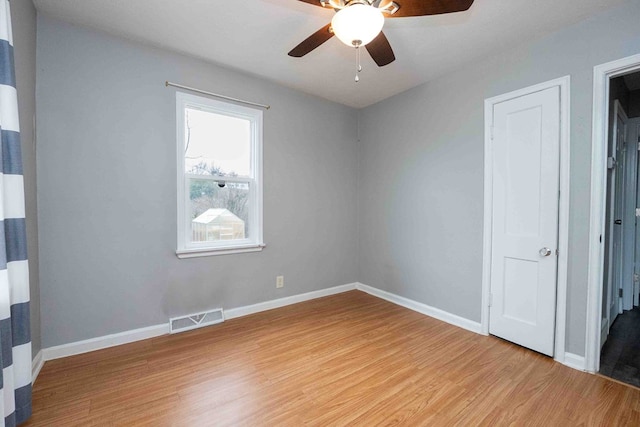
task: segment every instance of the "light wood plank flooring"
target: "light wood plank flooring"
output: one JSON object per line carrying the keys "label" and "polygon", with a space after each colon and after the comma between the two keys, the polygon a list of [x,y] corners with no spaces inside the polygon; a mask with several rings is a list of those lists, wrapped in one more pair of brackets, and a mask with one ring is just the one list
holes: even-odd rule
{"label": "light wood plank flooring", "polygon": [[217,326],[47,362],[34,386],[33,416],[27,426],[120,425],[220,426],[437,425],[533,425],[550,426],[595,425],[640,425],[640,391],[600,377],[570,369],[544,356],[493,337],[480,336],[357,291],[345,293],[229,321]]}

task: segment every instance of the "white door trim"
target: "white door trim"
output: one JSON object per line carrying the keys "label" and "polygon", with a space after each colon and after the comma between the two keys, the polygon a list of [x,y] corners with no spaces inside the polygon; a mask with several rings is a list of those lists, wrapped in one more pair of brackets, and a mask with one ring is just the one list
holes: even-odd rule
{"label": "white door trim", "polygon": [[607,183],[606,170],[609,119],[608,115],[609,105],[609,82],[610,78],[640,70],[640,54],[595,66],[594,69],[592,136],[591,195],[589,245],[588,282],[585,351],[585,365],[587,371],[595,372],[599,370],[600,360],[601,320],[604,252],[600,240],[605,231],[605,219],[606,187]]}
{"label": "white door trim", "polygon": [[493,166],[492,161],[492,137],[493,109],[494,105],[508,100],[555,87],[559,87],[560,91],[560,180],[558,245],[559,252],[558,259],[555,341],[554,359],[561,363],[565,363],[565,340],[568,251],[569,207],[570,138],[570,76],[563,77],[494,97],[485,100],[485,130],[484,153],[484,216],[483,249],[482,303],[481,316],[481,333],[489,335],[489,300],[491,276],[491,253],[493,188],[492,177]]}

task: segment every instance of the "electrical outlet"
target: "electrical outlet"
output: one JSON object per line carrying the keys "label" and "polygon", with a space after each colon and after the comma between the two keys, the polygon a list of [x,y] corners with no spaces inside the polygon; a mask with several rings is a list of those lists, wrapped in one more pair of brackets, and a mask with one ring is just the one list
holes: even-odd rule
{"label": "electrical outlet", "polygon": [[283,288],[284,286],[284,276],[277,276],[276,279],[276,288]]}

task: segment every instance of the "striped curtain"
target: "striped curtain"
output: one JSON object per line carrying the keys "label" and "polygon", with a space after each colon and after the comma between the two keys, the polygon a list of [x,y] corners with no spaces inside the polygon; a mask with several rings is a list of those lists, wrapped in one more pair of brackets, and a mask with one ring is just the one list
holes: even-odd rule
{"label": "striped curtain", "polygon": [[0,158],[0,361],[2,368],[0,379],[0,406],[5,426],[14,426],[23,422],[31,415],[31,355],[29,289],[29,274],[27,258],[23,177],[19,128],[10,7],[8,0],[0,0],[0,137],[1,141]]}

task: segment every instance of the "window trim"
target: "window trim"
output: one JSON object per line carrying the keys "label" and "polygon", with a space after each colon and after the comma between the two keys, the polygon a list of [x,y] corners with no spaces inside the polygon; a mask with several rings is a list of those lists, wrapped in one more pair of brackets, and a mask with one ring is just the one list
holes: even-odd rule
{"label": "window trim", "polygon": [[[176,150],[177,172],[177,244],[176,255],[180,258],[187,258],[261,251],[265,246],[263,239],[263,176],[262,172],[263,160],[263,110],[242,106],[235,104],[180,92],[176,92]],[[227,177],[186,174],[185,169],[184,139],[185,131],[184,109],[193,108],[233,117],[249,120],[251,125],[251,176]],[[229,183],[238,182],[249,183],[249,223],[252,237],[240,240],[196,243],[190,242],[187,219],[187,213],[189,192],[188,187],[191,179],[218,180],[222,178]]]}

